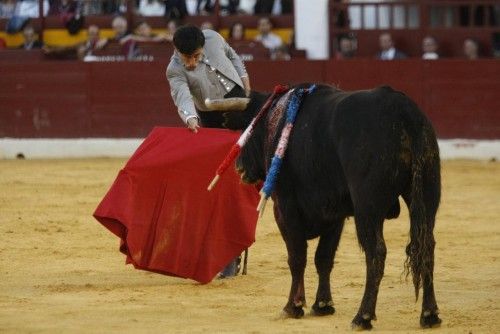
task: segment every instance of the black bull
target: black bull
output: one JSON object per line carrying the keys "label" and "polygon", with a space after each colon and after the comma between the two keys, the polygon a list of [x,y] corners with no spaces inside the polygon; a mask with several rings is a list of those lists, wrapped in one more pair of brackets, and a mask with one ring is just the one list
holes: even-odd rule
{"label": "black bull", "polygon": [[[376,319],[375,309],[379,287],[384,271],[386,248],[383,233],[383,220],[397,217],[400,211],[399,200],[400,195],[410,210],[410,240],[406,250],[405,270],[407,275],[411,272],[417,299],[420,287],[424,288],[420,323],[422,327],[438,326],[440,322],[433,284],[434,250],[435,245],[433,230],[440,197],[440,162],[436,135],[428,119],[407,96],[388,87],[382,87],[367,91],[344,92],[330,86],[320,85],[311,94],[305,96],[297,116],[273,195],[275,218],[287,248],[292,281],[288,302],[283,310],[291,317],[302,317],[305,303],[304,276],[308,239],[320,237],[315,256],[315,264],[320,279],[312,312],[317,315],[334,314],[330,283],[330,275],[345,219],[353,215],[358,241],[365,254],[367,268],[365,290],[359,309],[352,322],[353,327],[359,329],[371,329],[371,321]],[[270,145],[268,140],[269,130],[264,116],[256,125],[254,133],[242,150],[236,164],[245,182],[254,183],[264,179],[285,121],[281,121]],[[254,92],[244,112],[226,112],[226,128],[244,130],[268,97]]]}

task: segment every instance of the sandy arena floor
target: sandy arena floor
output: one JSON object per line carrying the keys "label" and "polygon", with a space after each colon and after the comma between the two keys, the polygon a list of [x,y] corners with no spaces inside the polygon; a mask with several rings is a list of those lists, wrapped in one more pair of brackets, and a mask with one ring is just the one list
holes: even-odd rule
{"label": "sandy arena floor", "polygon": [[[357,310],[363,292],[365,271],[364,258],[355,240],[353,220],[347,222],[336,260],[332,281],[336,315],[320,318],[307,315],[301,320],[280,318],[280,312],[286,301],[290,280],[284,246],[268,206],[265,217],[258,224],[257,241],[250,251],[249,275],[202,285],[190,281],[137,270],[124,264],[124,256],[118,252],[118,239],[92,218],[92,213],[114,179],[125,160],[98,159],[94,160],[54,160],[0,161],[0,333],[306,333],[337,333],[350,332],[350,322]],[[443,195],[435,232],[437,241],[435,283],[443,324],[440,329],[427,331],[434,333],[500,333],[500,162],[450,161],[443,163]],[[385,233],[388,249],[386,272],[380,291],[374,332],[404,333],[422,332],[419,328],[420,301],[415,303],[412,284],[401,279],[409,224],[405,209],[400,219],[385,222]],[[316,242],[310,242],[309,261],[306,276],[306,292],[310,306],[314,300],[317,279],[312,258]]]}

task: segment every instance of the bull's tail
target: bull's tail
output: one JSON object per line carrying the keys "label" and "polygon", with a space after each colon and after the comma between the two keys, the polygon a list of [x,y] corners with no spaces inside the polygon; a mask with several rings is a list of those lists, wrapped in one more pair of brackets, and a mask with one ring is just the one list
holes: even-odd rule
{"label": "bull's tail", "polygon": [[[409,214],[410,216],[410,239],[406,249],[405,273],[407,278],[411,270],[415,292],[416,300],[418,300],[419,292],[421,286],[426,277],[432,280],[434,259],[434,239],[433,235],[434,221],[433,205],[426,206],[432,199],[424,199],[424,187],[428,187],[427,180],[424,179],[427,172],[427,167],[433,163],[432,154],[428,153],[429,148],[424,144],[430,144],[434,146],[435,139],[431,138],[430,134],[425,125],[420,129],[415,129],[412,139],[412,151],[413,153],[411,171],[411,185]],[[428,192],[425,192],[427,197]]]}

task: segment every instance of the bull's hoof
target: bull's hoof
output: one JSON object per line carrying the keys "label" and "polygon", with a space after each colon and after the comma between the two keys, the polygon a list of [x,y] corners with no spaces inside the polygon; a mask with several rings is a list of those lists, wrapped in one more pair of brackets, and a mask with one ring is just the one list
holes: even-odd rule
{"label": "bull's hoof", "polygon": [[303,317],[304,316],[304,312],[302,306],[287,305],[283,310],[285,317],[298,319]]}
{"label": "bull's hoof", "polygon": [[372,317],[368,315],[367,314],[363,315],[358,314],[353,320],[351,324],[352,329],[358,331],[367,330],[371,330],[373,327],[371,323]]}
{"label": "bull's hoof", "polygon": [[317,316],[322,316],[331,315],[335,313],[335,309],[333,306],[333,301],[324,302],[322,301],[316,301],[313,305],[312,307],[311,314]]}
{"label": "bull's hoof", "polygon": [[420,318],[420,324],[422,328],[430,328],[439,327],[442,321],[438,316],[438,312],[436,311],[423,311]]}

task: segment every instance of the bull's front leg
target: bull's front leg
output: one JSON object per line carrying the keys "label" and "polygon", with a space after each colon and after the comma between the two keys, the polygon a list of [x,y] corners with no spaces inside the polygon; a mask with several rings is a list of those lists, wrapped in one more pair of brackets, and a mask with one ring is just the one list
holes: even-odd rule
{"label": "bull's front leg", "polygon": [[286,316],[294,318],[301,318],[304,314],[303,308],[306,303],[304,285],[304,275],[307,259],[307,241],[302,227],[296,222],[285,219],[279,208],[278,200],[274,199],[274,212],[276,221],[286,245],[288,254],[288,262],[292,277],[292,281],[288,301],[283,310]]}

